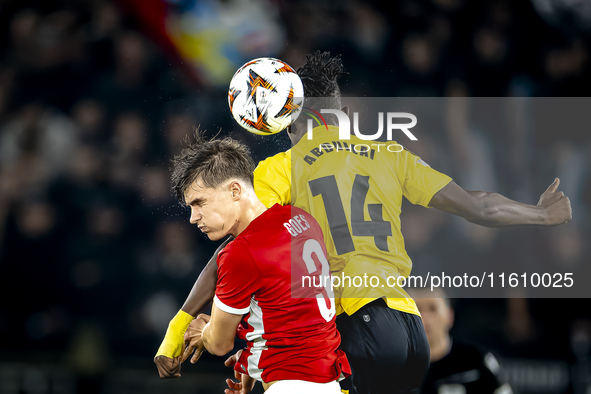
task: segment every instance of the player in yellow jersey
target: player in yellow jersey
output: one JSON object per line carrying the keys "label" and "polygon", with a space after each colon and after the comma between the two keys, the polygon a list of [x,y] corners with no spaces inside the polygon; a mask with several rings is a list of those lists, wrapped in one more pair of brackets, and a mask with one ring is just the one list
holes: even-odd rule
{"label": "player in yellow jersey", "polygon": [[[276,155],[261,162],[255,171],[255,192],[264,205],[292,204],[310,212],[323,228],[333,275],[354,277],[375,276],[384,280],[389,276],[410,275],[412,264],[404,248],[399,217],[403,196],[413,203],[455,214],[480,225],[498,227],[516,225],[558,225],[569,221],[571,217],[570,201],[557,189],[559,181],[555,181],[541,197],[537,206],[521,204],[495,193],[464,191],[447,176],[436,171],[411,152],[400,148],[380,152],[350,147],[362,143],[353,137],[345,143],[338,140],[338,127],[332,126],[314,128],[312,141],[303,137],[307,131],[303,122],[298,121],[288,132],[294,146],[291,150]],[[354,376],[342,383],[343,389],[360,394],[417,392],[428,365],[429,349],[420,315],[413,300],[400,288],[374,286],[345,286],[337,289],[339,297],[337,326],[342,336],[342,349],[348,354]],[[179,329],[187,324],[183,317],[196,315],[212,299],[215,280],[215,255],[198,280],[179,314],[173,321],[155,360],[162,378],[177,375],[181,366],[173,358],[180,355],[182,333]],[[344,71],[339,57],[330,58],[329,53],[317,53],[307,56],[307,63],[297,71],[303,81],[307,107],[312,103],[314,109],[341,109],[340,96],[337,79]],[[336,119],[327,118],[327,122],[336,124]],[[312,97],[323,98],[318,100],[308,100]]]}
{"label": "player in yellow jersey", "polygon": [[[395,142],[381,143],[379,148],[373,148],[364,141],[353,136],[347,141],[338,141],[338,126],[315,127],[312,139],[303,138],[290,150],[269,158],[260,163],[255,172],[255,189],[265,205],[270,206],[277,202],[283,205],[292,204],[309,212],[319,219],[325,235],[332,275],[352,277],[372,276],[383,279],[372,286],[346,286],[340,289],[340,299],[338,314],[345,312],[350,316],[364,305],[385,295],[385,289],[390,289],[385,280],[390,276],[407,276],[411,273],[412,263],[404,248],[404,241],[400,229],[400,215],[403,196],[413,203],[427,207],[433,196],[450,182],[451,178],[432,169],[423,161]],[[390,308],[418,315],[418,310],[414,302],[402,288],[396,287],[389,292],[386,302]]]}

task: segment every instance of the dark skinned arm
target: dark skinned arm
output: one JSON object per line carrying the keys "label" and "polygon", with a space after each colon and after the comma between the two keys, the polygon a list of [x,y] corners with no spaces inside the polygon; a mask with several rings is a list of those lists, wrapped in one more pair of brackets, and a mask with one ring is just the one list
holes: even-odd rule
{"label": "dark skinned arm", "polygon": [[572,211],[569,199],[561,192],[557,191],[560,182],[558,177],[541,196],[537,205],[529,205],[514,201],[497,193],[464,190],[453,181],[440,190],[432,199],[429,205],[433,208],[465,218],[467,221],[487,227],[504,227],[522,225],[531,225],[554,226],[569,222],[572,218]]}
{"label": "dark skinned arm", "polygon": [[207,306],[210,304],[214,296],[217,280],[217,257],[220,251],[234,238],[231,235],[227,240],[222,243],[214,253],[210,260],[199,276],[190,292],[181,309],[187,313],[195,317]]}
{"label": "dark skinned arm", "polygon": [[215,252],[206,266],[201,272],[183,306],[179,312],[173,319],[169,325],[169,328],[154,360],[158,370],[159,376],[163,379],[180,377],[180,361],[184,344],[184,334],[191,320],[201,312],[205,307],[211,303],[215,293],[217,278],[217,257],[220,251],[234,238],[231,235],[227,240],[222,243]]}

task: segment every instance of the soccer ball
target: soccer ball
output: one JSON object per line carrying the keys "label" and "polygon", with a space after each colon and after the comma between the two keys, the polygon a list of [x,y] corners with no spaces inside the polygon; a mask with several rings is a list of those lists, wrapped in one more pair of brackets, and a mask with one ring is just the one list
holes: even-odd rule
{"label": "soccer ball", "polygon": [[238,124],[250,132],[259,135],[268,135],[280,132],[295,121],[302,109],[304,92],[302,82],[292,67],[280,60],[272,58],[260,58],[248,62],[237,71],[231,80],[228,95],[228,101],[231,113]]}

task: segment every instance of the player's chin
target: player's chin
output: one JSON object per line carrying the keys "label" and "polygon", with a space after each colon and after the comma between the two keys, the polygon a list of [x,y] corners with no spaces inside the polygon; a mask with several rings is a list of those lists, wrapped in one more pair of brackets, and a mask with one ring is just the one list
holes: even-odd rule
{"label": "player's chin", "polygon": [[206,235],[210,240],[215,241],[222,239],[226,234],[224,234],[220,232],[207,232]]}

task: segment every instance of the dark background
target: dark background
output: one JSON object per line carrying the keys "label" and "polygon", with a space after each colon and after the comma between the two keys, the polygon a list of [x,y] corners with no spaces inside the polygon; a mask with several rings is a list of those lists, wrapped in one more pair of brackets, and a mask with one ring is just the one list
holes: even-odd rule
{"label": "dark background", "polygon": [[[341,54],[349,74],[341,80],[342,95],[362,97],[512,97],[585,97],[590,89],[591,6],[587,2],[507,0],[400,0],[387,2],[331,1],[39,0],[0,1],[0,393],[72,393],[221,392],[227,376],[222,359],[207,355],[196,366],[184,365],[182,379],[160,382],[152,360],[167,326],[216,246],[188,224],[188,211],[178,205],[169,190],[170,160],[178,150],[183,137],[199,124],[211,135],[229,135],[247,142],[257,160],[290,147],[285,133],[261,138],[245,132],[234,123],[227,108],[227,86],[234,71],[246,61],[259,56],[276,56],[299,68],[306,54],[319,49]],[[562,272],[589,263],[591,191],[589,133],[550,122],[534,122],[535,115],[525,116],[522,126],[512,131],[484,107],[465,128],[451,123],[424,132],[412,150],[467,189],[491,190],[532,205],[557,175],[573,205],[574,221],[560,228],[484,229],[432,210],[405,205],[402,220],[408,251],[419,272],[449,263],[510,269],[515,260],[536,272]],[[501,357],[505,376],[519,393],[586,393],[591,384],[588,360],[591,344],[591,309],[588,299],[521,299],[518,293],[507,293],[507,299],[459,299],[453,335],[478,342]]]}

